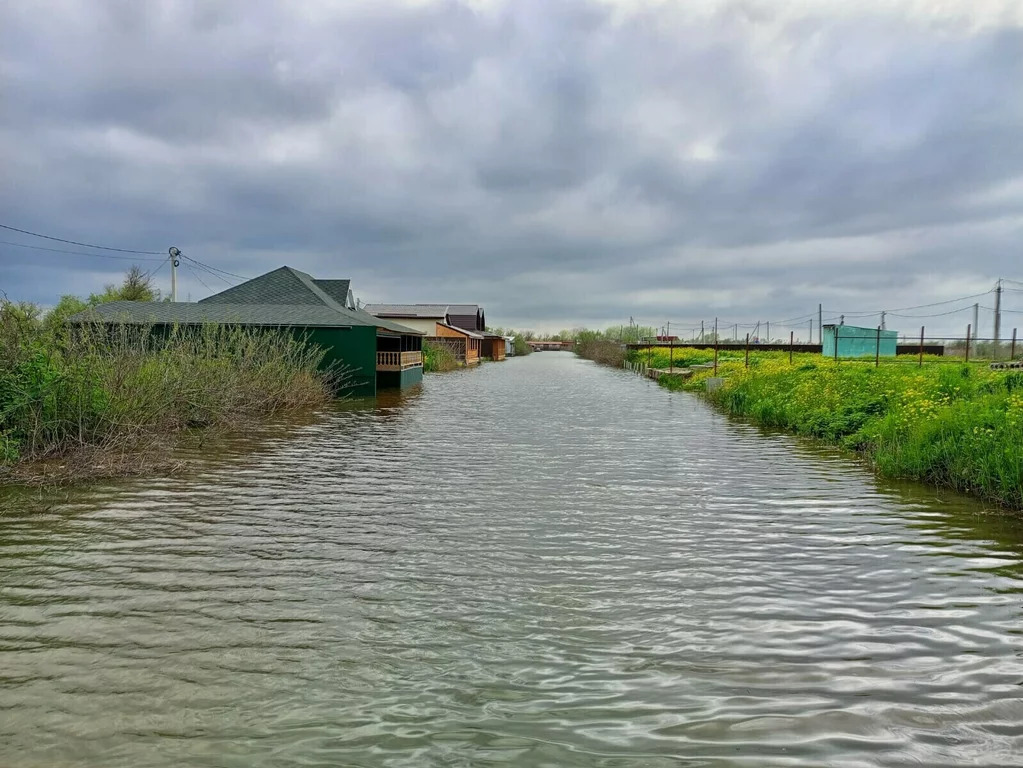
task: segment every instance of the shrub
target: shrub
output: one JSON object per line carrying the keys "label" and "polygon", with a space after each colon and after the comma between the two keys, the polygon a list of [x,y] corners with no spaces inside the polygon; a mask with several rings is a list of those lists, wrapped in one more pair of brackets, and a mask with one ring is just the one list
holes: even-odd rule
{"label": "shrub", "polygon": [[85,448],[126,450],[193,426],[234,428],[249,418],[325,403],[342,376],[341,372],[319,372],[323,351],[282,331],[252,330],[213,325],[172,329],[158,333],[149,327],[126,325],[89,325],[54,329],[20,305],[0,303],[0,465],[62,454]]}
{"label": "shrub", "polygon": [[424,342],[423,347],[423,356],[424,372],[441,372],[454,370],[459,365],[454,354],[447,346],[431,344],[428,342]]}

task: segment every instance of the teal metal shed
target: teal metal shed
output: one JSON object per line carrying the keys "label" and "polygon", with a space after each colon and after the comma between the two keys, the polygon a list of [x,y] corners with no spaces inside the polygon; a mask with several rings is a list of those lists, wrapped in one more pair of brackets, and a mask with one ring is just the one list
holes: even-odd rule
{"label": "teal metal shed", "polygon": [[873,357],[896,357],[897,335],[896,331],[845,325],[832,325],[823,325],[822,344],[822,352],[824,356],[840,358]]}

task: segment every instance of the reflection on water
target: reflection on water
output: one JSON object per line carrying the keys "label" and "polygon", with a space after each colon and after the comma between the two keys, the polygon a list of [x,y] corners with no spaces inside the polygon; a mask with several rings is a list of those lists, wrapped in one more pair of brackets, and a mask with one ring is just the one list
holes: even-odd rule
{"label": "reflection on water", "polygon": [[1023,765],[1023,529],[1017,517],[984,513],[970,502],[919,486],[880,484],[846,456],[729,421],[694,399],[559,353],[540,354],[428,379],[422,389],[341,405],[322,417],[221,445],[187,477],[107,483],[64,495],[7,494],[0,533],[0,766],[394,766],[511,764],[516,766]]}

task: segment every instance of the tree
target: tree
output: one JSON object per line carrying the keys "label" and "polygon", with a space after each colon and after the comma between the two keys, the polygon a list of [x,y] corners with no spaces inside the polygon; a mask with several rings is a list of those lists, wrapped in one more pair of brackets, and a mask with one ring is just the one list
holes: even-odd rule
{"label": "tree", "polygon": [[66,319],[71,316],[87,309],[90,305],[86,302],[78,297],[73,295],[63,295],[56,306],[47,313],[43,321],[44,328],[52,333],[65,326]]}
{"label": "tree", "polygon": [[93,306],[97,304],[115,301],[158,301],[160,297],[159,291],[153,289],[151,277],[147,274],[138,265],[133,265],[126,274],[121,286],[117,287],[113,284],[106,285],[102,294],[90,294],[88,304]]}

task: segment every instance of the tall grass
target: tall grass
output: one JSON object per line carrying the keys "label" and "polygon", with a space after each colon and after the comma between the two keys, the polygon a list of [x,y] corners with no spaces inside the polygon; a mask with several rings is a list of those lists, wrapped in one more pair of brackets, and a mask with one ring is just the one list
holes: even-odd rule
{"label": "tall grass", "polygon": [[48,328],[13,304],[0,305],[0,473],[16,464],[91,449],[125,452],[140,449],[190,427],[235,428],[254,418],[321,404],[328,400],[340,374],[319,372],[323,351],[284,332],[211,325],[156,331],[150,327],[122,324]]}
{"label": "tall grass", "polygon": [[[1023,509],[1023,371],[993,371],[984,365],[932,362],[920,368],[906,360],[885,362],[876,368],[871,362],[835,361],[811,354],[796,355],[790,366],[787,353],[753,353],[748,371],[741,360],[719,360],[719,375],[726,377],[724,386],[705,395],[726,412],[762,424],[837,443],[864,454],[885,476],[915,479],[967,492],[1017,509]],[[687,380],[661,378],[667,388],[702,391],[710,371],[700,370]]]}
{"label": "tall grass", "polygon": [[423,342],[423,356],[424,372],[441,372],[454,370],[458,366],[458,362],[454,354],[448,347],[438,344],[431,344],[428,342]]}
{"label": "tall grass", "polygon": [[577,334],[575,341],[575,352],[581,357],[592,360],[600,364],[621,368],[626,358],[625,347],[621,341],[610,337],[601,332],[593,331],[583,331]]}

